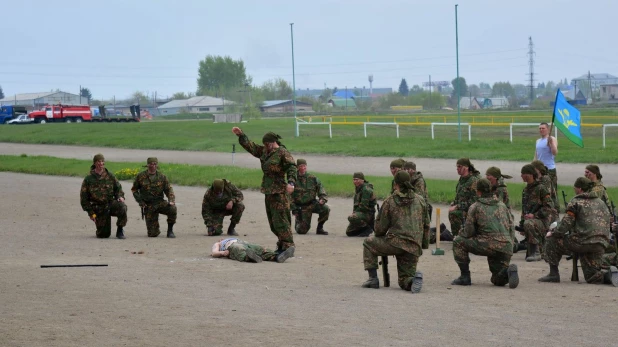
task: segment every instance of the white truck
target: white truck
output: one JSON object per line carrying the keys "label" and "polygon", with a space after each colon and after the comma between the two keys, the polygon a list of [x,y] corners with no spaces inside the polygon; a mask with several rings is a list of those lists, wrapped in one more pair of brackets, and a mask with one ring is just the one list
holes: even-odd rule
{"label": "white truck", "polygon": [[26,113],[25,115],[21,115],[17,118],[11,120],[6,123],[8,124],[30,124],[34,123],[34,119],[29,117]]}

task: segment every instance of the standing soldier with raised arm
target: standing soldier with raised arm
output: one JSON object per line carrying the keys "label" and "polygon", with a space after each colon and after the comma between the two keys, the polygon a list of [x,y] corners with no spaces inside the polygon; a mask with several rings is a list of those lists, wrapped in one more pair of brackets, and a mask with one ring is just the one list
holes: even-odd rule
{"label": "standing soldier with raised arm", "polygon": [[327,194],[320,180],[314,175],[307,172],[307,163],[305,159],[297,159],[298,174],[295,188],[292,194],[292,212],[295,217],[295,229],[298,234],[306,234],[311,226],[311,222],[312,214],[319,214],[316,234],[321,235],[328,235],[328,232],[324,230],[324,225],[329,217],[330,209],[327,203]]}
{"label": "standing soldier with raised arm", "polygon": [[208,236],[217,236],[222,234],[223,222],[224,217],[231,215],[230,224],[227,231],[227,235],[234,236],[239,236],[234,227],[239,223],[245,208],[243,201],[244,197],[241,191],[229,181],[225,179],[215,179],[212,185],[206,192],[203,199],[202,208],[202,216],[207,229]]}
{"label": "standing soldier with raised arm", "polygon": [[[175,195],[167,177],[158,170],[158,161],[156,157],[147,158],[147,169],[136,176],[134,183],[131,189],[134,197],[140,206],[144,209],[146,220],[147,231],[148,237],[156,237],[160,234],[159,221],[159,214],[167,215],[167,222],[168,226],[167,233],[167,238],[175,238],[173,227],[176,221],[177,213],[177,209],[175,205]],[[167,201],[163,198],[167,196]]]}
{"label": "standing soldier with raised arm", "polygon": [[252,155],[260,160],[263,175],[261,191],[265,196],[265,206],[270,229],[278,237],[277,252],[280,253],[295,246],[291,229],[290,195],[294,190],[297,173],[297,168],[294,159],[290,153],[280,141],[281,137],[273,132],[266,133],[262,139],[263,145],[259,145],[250,140],[239,127],[233,127],[232,132],[238,136],[239,144]]}
{"label": "standing soldier with raised arm", "polygon": [[127,225],[127,207],[124,201],[124,193],[120,183],[114,175],[105,168],[105,157],[101,154],[96,154],[93,159],[93,163],[89,175],[83,180],[80,192],[80,202],[83,210],[87,212],[89,217],[96,224],[96,238],[109,238],[111,234],[111,216],[117,216],[117,230],[116,237],[120,239],[125,239],[123,227]]}
{"label": "standing soldier with raised arm", "polygon": [[457,236],[463,225],[468,208],[476,201],[476,183],[480,178],[480,172],[476,170],[468,158],[460,158],[456,163],[457,172],[460,176],[459,180],[456,187],[456,195],[454,200],[451,204],[448,215],[453,235]]}

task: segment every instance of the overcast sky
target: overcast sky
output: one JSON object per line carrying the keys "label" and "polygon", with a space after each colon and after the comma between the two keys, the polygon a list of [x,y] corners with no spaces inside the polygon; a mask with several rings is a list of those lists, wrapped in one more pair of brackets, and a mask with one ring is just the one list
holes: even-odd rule
{"label": "overcast sky", "polygon": [[[373,86],[397,88],[404,77],[410,87],[428,80],[451,80],[456,77],[455,1],[381,0],[328,1],[252,0],[243,1],[227,0],[109,0],[103,1],[23,0],[4,2],[0,5],[2,42],[0,50],[0,84],[6,96],[19,93],[48,91],[54,89],[77,93],[80,85],[89,88],[96,99],[124,98],[136,91],[167,97],[178,91],[195,92],[198,63],[207,55],[228,55],[235,59],[242,59],[255,84],[279,77],[292,82],[292,63],[290,23],[294,22],[294,52],[297,89],[369,87],[368,74],[374,74]],[[460,0],[458,10],[459,50],[459,72],[469,83],[505,81],[528,84],[528,36],[532,37],[535,53],[535,80],[540,81],[572,79],[588,72],[618,74],[618,47],[614,25],[618,7],[615,1],[543,0],[493,1]]]}

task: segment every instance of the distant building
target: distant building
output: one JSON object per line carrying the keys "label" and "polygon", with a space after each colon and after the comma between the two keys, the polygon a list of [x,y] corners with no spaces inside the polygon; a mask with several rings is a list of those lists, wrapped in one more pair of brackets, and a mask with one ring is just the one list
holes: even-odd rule
{"label": "distant building", "polygon": [[496,97],[494,98],[476,98],[477,101],[481,108],[486,109],[493,109],[508,108],[509,106],[509,102],[507,98],[505,97]]}
{"label": "distant building", "polygon": [[[264,101],[260,109],[263,112],[271,112],[275,113],[284,112],[294,112],[294,100],[271,100],[269,101]],[[313,112],[312,104],[304,102],[297,101],[296,102],[296,112]]]}
{"label": "distant building", "polygon": [[618,84],[603,84],[605,85],[600,85],[600,97],[601,101],[614,101],[618,102]]}
{"label": "distant building", "polygon": [[0,100],[0,105],[9,105],[26,106],[29,110],[39,109],[45,105],[54,104],[77,105],[88,105],[89,101],[87,97],[80,97],[80,95],[59,91],[55,92],[24,93],[6,97]]}
{"label": "distant building", "polygon": [[592,73],[590,74],[585,74],[579,77],[572,79],[571,82],[572,85],[578,84],[581,82],[587,83],[589,80],[591,86],[593,90],[598,90],[601,85],[605,85],[618,84],[618,77],[615,76],[608,73]]}
{"label": "distant building", "polygon": [[333,98],[328,100],[328,104],[332,107],[336,107],[346,109],[354,109],[356,108],[356,104],[354,100],[354,99]]}
{"label": "distant building", "polygon": [[232,101],[223,99],[224,98],[219,98],[207,96],[198,96],[187,99],[173,100],[158,107],[156,115],[171,115],[183,113],[206,113],[221,112],[225,111],[224,106],[236,104]]}
{"label": "distant building", "polygon": [[[355,98],[358,97],[371,97],[373,98],[392,93],[394,89],[390,88],[373,88],[370,95],[370,88],[363,88],[354,87],[346,89],[350,92],[353,93]],[[295,91],[297,97],[306,96],[312,97],[316,100],[324,91],[324,89],[307,89],[305,90],[299,89]],[[337,89],[339,93],[341,91],[345,92],[345,88]]]}
{"label": "distant building", "polygon": [[482,107],[479,103],[476,97],[462,97],[460,100],[460,108],[462,109],[466,109],[477,110],[482,108]]}

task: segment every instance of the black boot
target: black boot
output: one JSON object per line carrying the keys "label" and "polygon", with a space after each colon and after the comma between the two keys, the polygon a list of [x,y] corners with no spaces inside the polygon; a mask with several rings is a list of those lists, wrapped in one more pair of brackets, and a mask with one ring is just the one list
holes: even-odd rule
{"label": "black boot", "polygon": [[544,282],[559,283],[560,281],[560,277],[559,272],[558,265],[550,265],[550,273],[547,275],[538,279],[539,282]]}
{"label": "black boot", "polygon": [[119,239],[125,239],[123,227],[120,227],[120,225],[117,229],[116,237]]}
{"label": "black boot", "polygon": [[604,275],[604,283],[607,284],[611,284],[615,287],[618,287],[618,268],[613,266],[610,266],[610,270],[606,273]]}
{"label": "black boot", "polygon": [[175,238],[175,235],[173,231],[173,227],[174,223],[168,223],[167,237],[170,238]]}
{"label": "black boot", "polygon": [[227,235],[234,236],[238,236],[238,234],[235,230],[236,223],[232,222],[231,222],[229,226],[227,231]]}
{"label": "black boot", "polygon": [[379,280],[377,276],[377,269],[367,269],[369,277],[367,281],[366,281],[362,284],[362,288],[368,288],[379,289]]}
{"label": "black boot", "polygon": [[471,276],[469,268],[469,264],[458,264],[461,273],[460,277],[459,277],[451,282],[452,285],[458,285],[467,286],[471,285]]}
{"label": "black boot", "polygon": [[316,234],[321,235],[328,235],[328,232],[324,230],[324,228],[323,227],[325,222],[320,222],[317,227]]}
{"label": "black boot", "polygon": [[540,253],[539,250],[539,245],[537,244],[528,243],[528,253],[526,258],[526,262],[540,261],[541,259]]}

